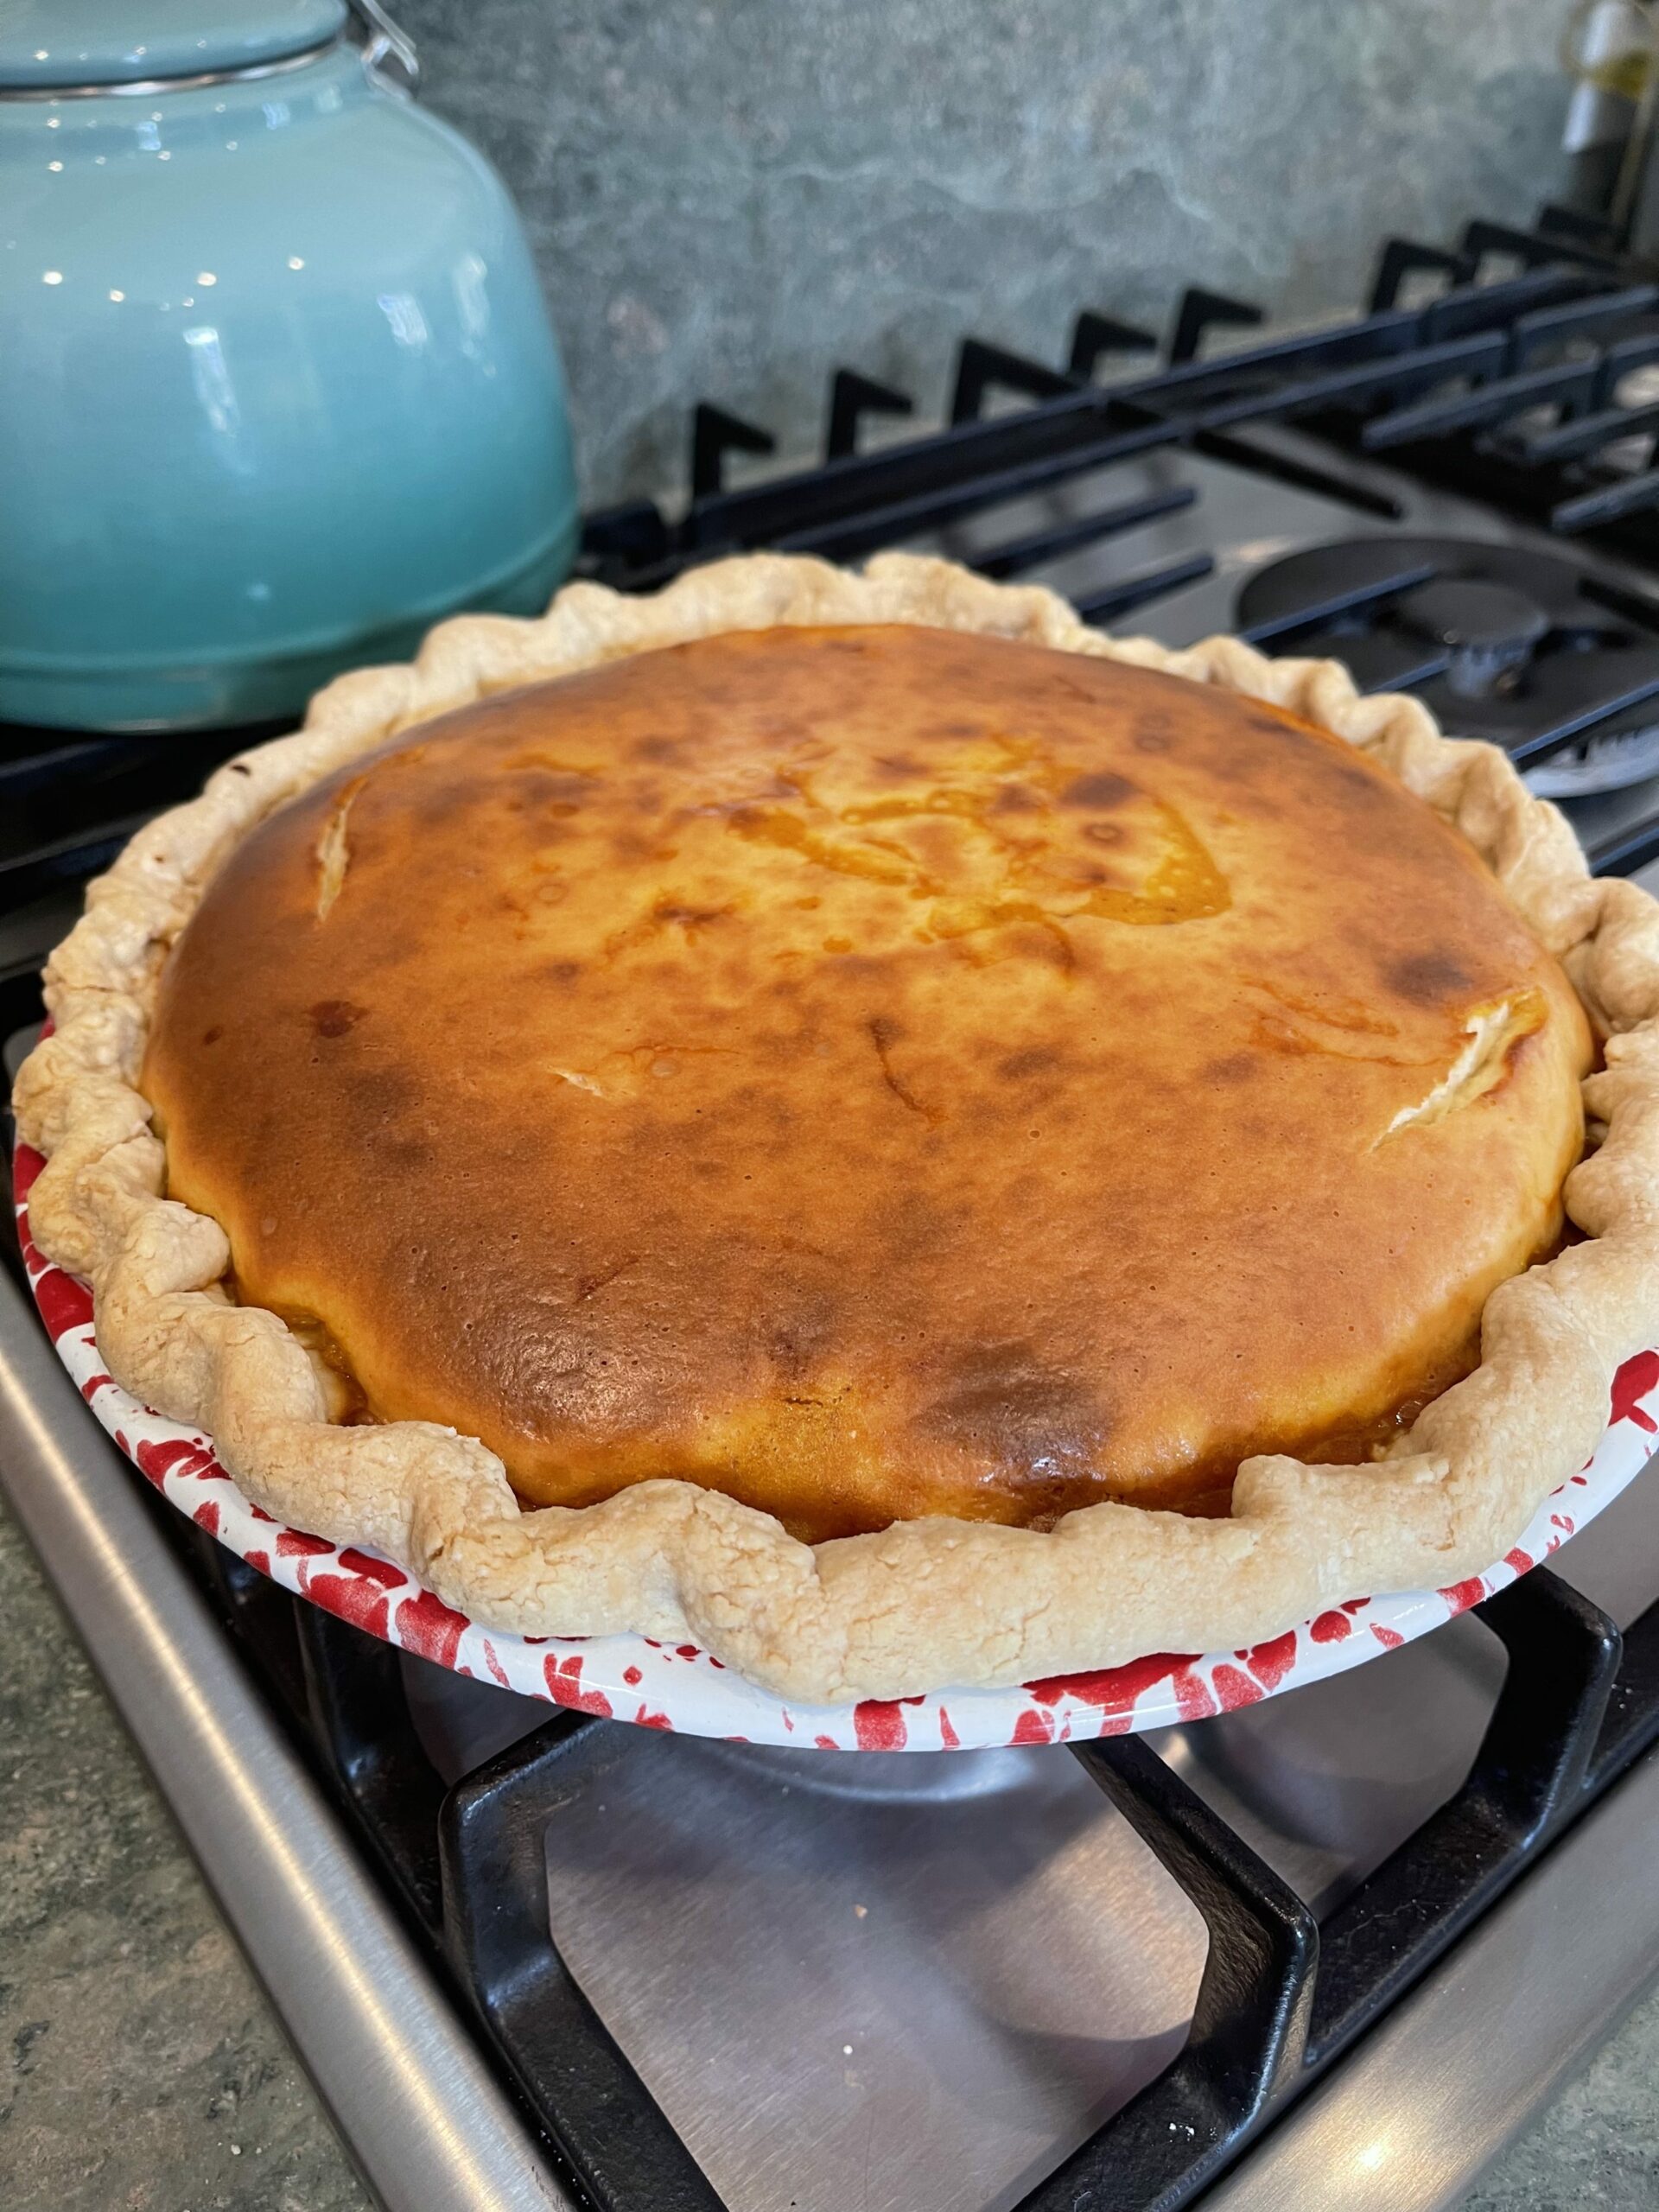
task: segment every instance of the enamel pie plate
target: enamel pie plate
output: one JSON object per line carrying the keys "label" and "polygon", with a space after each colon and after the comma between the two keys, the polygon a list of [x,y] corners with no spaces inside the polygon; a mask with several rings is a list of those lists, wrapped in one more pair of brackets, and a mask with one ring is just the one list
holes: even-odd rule
{"label": "enamel pie plate", "polygon": [[1227,1712],[1344,1671],[1426,1633],[1516,1580],[1586,1524],[1637,1478],[1659,1443],[1659,1350],[1638,1354],[1617,1375],[1605,1431],[1589,1462],[1548,1497],[1516,1546],[1483,1573],[1445,1588],[1352,1599],[1252,1649],[1198,1655],[1159,1654],[1113,1669],[991,1690],[944,1691],[911,1699],[830,1707],[785,1704],[691,1645],[669,1646],[632,1634],[582,1640],[532,1637],[487,1629],[452,1609],[391,1560],[280,1524],[248,1499],[219,1463],[210,1437],[150,1412],[111,1379],[99,1357],[86,1286],[43,1259],[30,1238],[27,1195],[42,1160],[22,1144],[15,1154],[14,1179],[21,1242],[35,1301],[60,1356],[83,1397],[127,1457],[173,1506],[274,1582],[392,1644],[467,1676],[592,1715],[728,1740],[829,1750],[938,1751],[1039,1744],[1135,1732]]}

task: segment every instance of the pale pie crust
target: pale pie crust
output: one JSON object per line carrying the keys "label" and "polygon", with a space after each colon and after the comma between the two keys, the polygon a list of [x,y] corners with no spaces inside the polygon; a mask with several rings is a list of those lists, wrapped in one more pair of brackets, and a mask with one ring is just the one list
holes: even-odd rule
{"label": "pale pie crust", "polygon": [[[1627,880],[1593,881],[1563,817],[1529,793],[1501,751],[1441,736],[1426,709],[1404,696],[1361,697],[1337,663],[1268,659],[1225,637],[1181,652],[1101,636],[1046,588],[995,586],[947,563],[890,553],[856,575],[806,558],[753,555],[694,570],[655,597],[626,597],[585,582],[566,588],[540,620],[464,616],[434,630],[414,664],[348,674],[316,696],[302,728],[219,769],[200,797],[152,822],[88,893],[85,915],[48,964],[46,1000],[56,1026],[21,1070],[15,1092],[21,1137],[48,1156],[29,1201],[34,1237],[49,1258],[91,1282],[101,1355],[118,1381],[162,1414],[202,1429],[251,1500],[291,1525],[388,1554],[450,1605],[486,1625],[535,1635],[590,1636],[629,1630],[700,1646],[759,1685],[791,1700],[829,1703],[1026,1681],[1114,1665],[1150,1652],[1245,1647],[1351,1596],[1452,1583],[1500,1558],[1549,1491],[1585,1462],[1605,1427],[1614,1370],[1659,1333],[1659,903]],[[520,1509],[500,1463],[480,1442],[428,1423],[332,1426],[312,1359],[281,1319],[226,1297],[227,1240],[217,1223],[164,1198],[166,1160],[137,1084],[161,967],[213,872],[270,810],[389,736],[488,694],[720,632],[785,625],[898,622],[977,631],[1158,669],[1270,701],[1329,729],[1377,760],[1471,840],[1538,938],[1561,959],[1605,1045],[1605,1066],[1584,1084],[1592,1149],[1566,1182],[1567,1209],[1586,1239],[1497,1288],[1484,1308],[1479,1368],[1427,1408],[1383,1462],[1356,1468],[1256,1457],[1240,1467],[1230,1518],[1205,1519],[1108,1503],[1072,1512],[1049,1532],[933,1517],[808,1548],[764,1514],[683,1481],[646,1482],[589,1509]]]}

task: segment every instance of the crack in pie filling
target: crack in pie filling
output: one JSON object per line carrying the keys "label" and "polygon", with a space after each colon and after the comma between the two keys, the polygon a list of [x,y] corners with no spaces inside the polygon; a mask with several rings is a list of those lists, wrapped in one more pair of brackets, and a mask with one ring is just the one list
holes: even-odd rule
{"label": "crack in pie filling", "polygon": [[748,556],[699,568],[652,597],[574,584],[535,622],[469,616],[439,626],[410,665],[357,671],[318,695],[300,732],[255,748],[132,840],[47,969],[54,1024],[14,1086],[21,1136],[47,1156],[29,1205],[41,1252],[92,1284],[99,1357],[146,1404],[200,1431],[253,1503],[296,1529],[383,1553],[486,1629],[689,1642],[797,1707],[1067,1676],[1155,1653],[1243,1649],[1351,1597],[1451,1584],[1497,1560],[1602,1436],[1619,1363],[1659,1340],[1659,905],[1631,882],[1591,880],[1569,829],[1492,747],[1445,738],[1414,700],[1359,695],[1335,663],[1268,659],[1226,638],[1178,652],[1090,631],[1053,594],[892,553],[855,575],[798,556]]}
{"label": "crack in pie filling", "polygon": [[585,1506],[662,1476],[723,1491],[812,1543],[932,1515],[1040,1529],[1098,1501],[1224,1513],[1239,1463],[1261,1452],[1359,1462],[1475,1363],[1486,1298],[1559,1239],[1563,1179],[1580,1154],[1589,1029],[1574,991],[1462,836],[1348,744],[1275,707],[1148,670],[925,626],[753,630],[706,638],[485,699],[398,736],[270,815],[221,866],[166,963],[142,1082],[167,1145],[168,1193],[227,1230],[238,1299],[284,1316],[320,1360],[337,1417],[443,1423],[489,1446],[525,1502]]}

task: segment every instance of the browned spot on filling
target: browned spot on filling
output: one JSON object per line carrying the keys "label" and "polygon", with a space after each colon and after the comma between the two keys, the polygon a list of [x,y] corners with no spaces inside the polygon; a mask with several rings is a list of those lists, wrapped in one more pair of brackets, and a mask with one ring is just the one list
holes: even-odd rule
{"label": "browned spot on filling", "polygon": [[1210,1084],[1228,1085],[1243,1083],[1251,1080],[1258,1072],[1258,1062],[1249,1052],[1238,1052],[1214,1058],[1206,1063],[1202,1071],[1204,1079]]}
{"label": "browned spot on filling", "polygon": [[309,1010],[309,1019],[318,1036],[333,1039],[346,1035],[366,1014],[368,1009],[346,1000],[325,1000],[314,1004]]}
{"label": "browned spot on filling", "polygon": [[1382,975],[1385,986],[1414,1006],[1433,1007],[1466,995],[1472,987],[1472,978],[1466,965],[1454,955],[1441,950],[1408,956],[1389,964]]}
{"label": "browned spot on filling", "polygon": [[1063,1064],[1063,1055],[1055,1046],[1038,1046],[1023,1049],[1006,1056],[996,1063],[996,1073],[1009,1080],[1020,1080],[1043,1074],[1052,1073]]}
{"label": "browned spot on filling", "polygon": [[1136,795],[1135,786],[1127,779],[1115,772],[1103,771],[1081,777],[1069,785],[1063,794],[1065,803],[1075,807],[1096,810],[1109,810],[1123,805]]}

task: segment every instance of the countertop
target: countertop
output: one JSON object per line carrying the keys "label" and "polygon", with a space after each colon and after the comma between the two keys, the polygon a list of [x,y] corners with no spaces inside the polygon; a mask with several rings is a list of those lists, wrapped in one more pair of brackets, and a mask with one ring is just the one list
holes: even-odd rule
{"label": "countertop", "polygon": [[[15,1524],[0,1507],[0,2202],[17,2212],[367,2212],[370,2202]],[[1649,2212],[1659,2199],[1659,1994],[1649,1996],[1551,2108],[1508,2152],[1468,2202],[1469,2212]]]}

